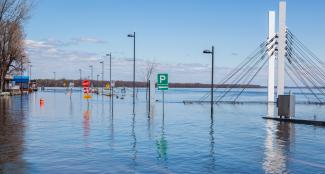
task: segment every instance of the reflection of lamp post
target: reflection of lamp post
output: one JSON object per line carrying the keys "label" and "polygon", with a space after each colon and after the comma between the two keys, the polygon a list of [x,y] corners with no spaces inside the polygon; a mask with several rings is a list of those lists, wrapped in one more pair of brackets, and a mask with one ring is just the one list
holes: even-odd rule
{"label": "reflection of lamp post", "polygon": [[214,46],[212,46],[212,50],[204,50],[203,53],[206,54],[211,54],[212,56],[212,63],[211,67],[212,65],[211,78],[211,117],[213,114],[213,91],[214,85],[213,87],[214,83]]}
{"label": "reflection of lamp post", "polygon": [[135,44],[136,36],[134,31],[133,34],[128,34],[128,37],[132,37],[133,39],[133,47],[134,45],[133,54],[133,59],[134,57],[133,62],[133,115],[135,112]]}

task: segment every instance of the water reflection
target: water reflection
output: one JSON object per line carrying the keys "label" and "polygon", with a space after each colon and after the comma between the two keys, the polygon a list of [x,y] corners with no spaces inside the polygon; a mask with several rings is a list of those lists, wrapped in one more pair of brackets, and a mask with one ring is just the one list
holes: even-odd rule
{"label": "water reflection", "polygon": [[165,129],[165,123],[164,118],[165,118],[163,114],[162,121],[161,132],[161,136],[157,141],[156,139],[157,155],[157,159],[160,160],[166,161],[168,159],[167,157],[168,143],[166,138]]}
{"label": "water reflection", "polygon": [[84,136],[86,143],[87,146],[88,144],[88,137],[90,133],[90,122],[91,112],[90,107],[88,101],[87,103],[87,110],[83,112],[83,122]]}
{"label": "water reflection", "polygon": [[288,171],[288,163],[290,152],[291,145],[295,140],[295,129],[294,124],[283,122],[275,122],[271,120],[267,120],[266,125],[266,132],[265,147],[263,167],[265,173],[287,173]]}
{"label": "water reflection", "polygon": [[137,140],[135,132],[135,114],[132,114],[133,118],[132,116],[132,125],[131,136],[133,140],[132,145],[132,150],[131,150],[133,154],[132,159],[133,163],[133,167],[137,166],[136,165],[137,153],[136,145],[137,147]]}
{"label": "water reflection", "polygon": [[113,115],[110,115],[109,119],[110,117],[109,122],[110,122],[109,127],[110,136],[110,140],[109,143],[110,141],[109,147],[110,145],[110,149],[113,149],[114,141],[114,119]]}
{"label": "water reflection", "polygon": [[70,96],[69,105],[69,114],[71,118],[73,115],[73,103],[71,98]]}
{"label": "water reflection", "polygon": [[270,117],[274,117],[275,115],[275,104],[273,103],[268,103],[267,110],[267,116]]}
{"label": "water reflection", "polygon": [[24,134],[25,130],[24,121],[26,116],[28,112],[28,96],[23,96],[21,97],[13,97],[9,98],[3,97],[0,98],[0,173],[24,173],[26,166],[24,159],[22,157],[24,150],[23,146],[24,142]]}
{"label": "water reflection", "polygon": [[209,137],[210,142],[209,145],[210,143],[209,157],[211,160],[211,164],[209,166],[209,173],[215,172],[216,171],[216,167],[215,160],[216,162],[215,155],[215,146],[214,129],[214,117],[212,113],[211,118],[210,125],[210,129],[209,133],[210,139]]}

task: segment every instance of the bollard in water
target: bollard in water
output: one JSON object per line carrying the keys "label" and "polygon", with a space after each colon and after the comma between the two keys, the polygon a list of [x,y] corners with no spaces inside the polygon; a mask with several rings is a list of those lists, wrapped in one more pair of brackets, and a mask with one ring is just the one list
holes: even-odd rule
{"label": "bollard in water", "polygon": [[44,106],[45,101],[44,100],[43,98],[40,98],[40,107],[43,108]]}

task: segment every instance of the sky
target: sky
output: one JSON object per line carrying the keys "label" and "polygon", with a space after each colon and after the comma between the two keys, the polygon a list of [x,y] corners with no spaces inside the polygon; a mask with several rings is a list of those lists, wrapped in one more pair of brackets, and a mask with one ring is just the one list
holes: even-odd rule
{"label": "sky", "polygon": [[[100,61],[105,61],[105,68],[104,79],[108,80],[108,57],[104,57],[108,53],[112,52],[112,74],[113,80],[132,80],[133,40],[126,35],[136,31],[136,58],[137,62],[136,77],[137,81],[143,81],[148,64],[155,63],[156,72],[167,72],[171,82],[195,82],[206,83],[210,81],[211,58],[201,52],[215,45],[215,76],[217,82],[254,50],[259,44],[266,40],[268,25],[268,11],[273,10],[277,11],[279,0],[144,0],[36,0],[30,14],[30,18],[25,24],[26,39],[25,43],[32,66],[32,78],[53,78],[53,72],[56,72],[56,78],[79,79],[79,69],[82,69],[82,77],[86,78],[91,75],[89,65],[94,65],[94,80],[97,74],[101,74],[101,68]],[[319,57],[325,61],[324,37],[325,25],[325,0],[287,0],[287,27]],[[266,84],[266,76],[263,72],[257,83]]]}

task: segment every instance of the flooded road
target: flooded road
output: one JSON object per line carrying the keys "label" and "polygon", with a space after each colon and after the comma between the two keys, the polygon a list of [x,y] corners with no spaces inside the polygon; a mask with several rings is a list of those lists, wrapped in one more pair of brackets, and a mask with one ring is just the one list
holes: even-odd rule
{"label": "flooded road", "polygon": [[[209,105],[186,105],[175,102],[190,98],[199,98],[209,89],[172,89],[164,94],[166,101],[164,115],[162,115],[162,103],[157,102],[154,109],[156,113],[149,118],[146,112],[145,93],[140,89],[136,105],[136,114],[132,115],[132,102],[131,93],[127,93],[124,100],[114,99],[114,115],[111,114],[110,101],[108,96],[95,96],[87,103],[79,92],[74,92],[71,97],[64,92],[38,92],[27,96],[4,97],[0,98],[0,173],[323,173],[325,169],[325,128],[303,125],[298,125],[264,120],[260,117],[267,115],[267,106],[255,104],[241,105],[231,105],[227,104],[215,106],[215,114],[211,118]],[[325,107],[302,105],[297,108],[297,115],[304,117],[317,115],[319,119],[325,120]],[[157,99],[161,99],[161,94],[157,93]],[[40,104],[40,98],[44,99],[44,104]]]}

